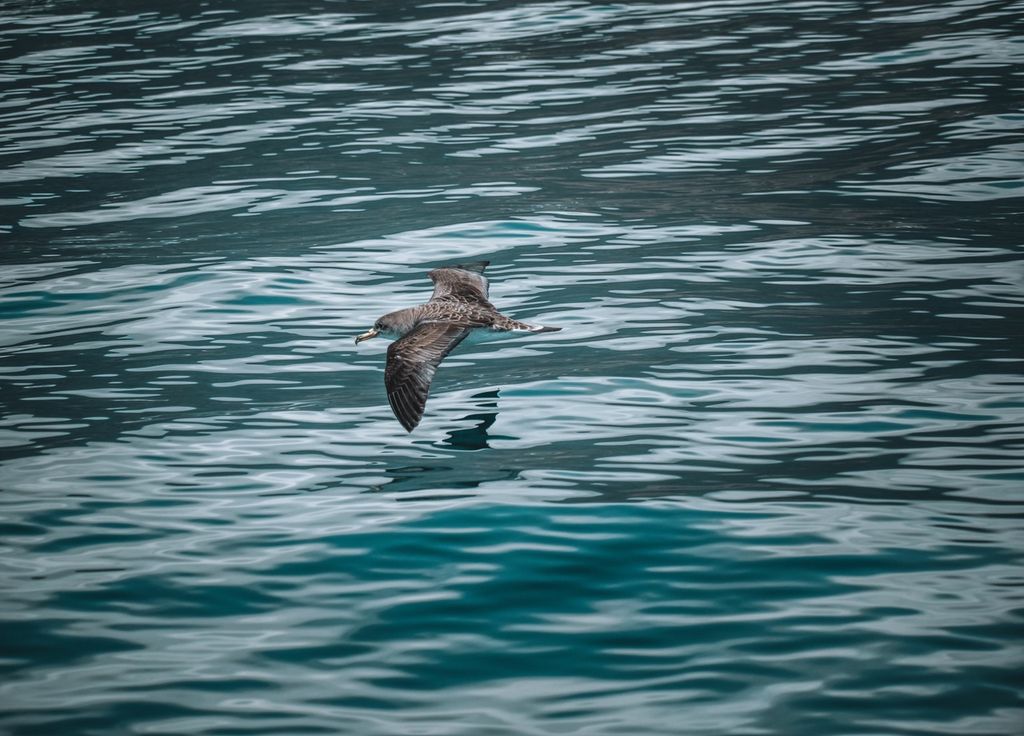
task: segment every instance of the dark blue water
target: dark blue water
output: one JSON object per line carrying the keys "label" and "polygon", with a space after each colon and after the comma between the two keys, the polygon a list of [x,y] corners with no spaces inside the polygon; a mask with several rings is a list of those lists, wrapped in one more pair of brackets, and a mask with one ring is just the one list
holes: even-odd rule
{"label": "dark blue water", "polygon": [[[0,533],[0,732],[18,736],[149,734],[532,736],[1019,734],[1024,723],[1024,332],[1023,2],[990,1],[466,2],[28,2],[0,1]],[[408,436],[393,417],[383,390],[384,344],[352,343],[381,313],[426,299],[431,267],[487,258],[494,302],[513,317],[562,327],[561,332],[458,348],[439,369],[423,423]]]}

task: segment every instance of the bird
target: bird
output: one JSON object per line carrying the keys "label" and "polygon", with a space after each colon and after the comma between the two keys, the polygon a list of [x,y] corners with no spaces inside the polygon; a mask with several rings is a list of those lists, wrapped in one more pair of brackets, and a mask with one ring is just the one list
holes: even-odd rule
{"label": "bird", "polygon": [[412,432],[422,418],[431,382],[441,361],[471,333],[477,336],[529,333],[533,334],[560,331],[560,327],[527,324],[502,314],[488,299],[489,283],[483,272],[490,261],[445,266],[429,271],[427,275],[435,285],[429,300],[423,304],[390,312],[377,319],[372,328],[355,337],[355,345],[378,336],[396,338],[388,347],[384,379],[388,400],[396,418],[407,432]]}

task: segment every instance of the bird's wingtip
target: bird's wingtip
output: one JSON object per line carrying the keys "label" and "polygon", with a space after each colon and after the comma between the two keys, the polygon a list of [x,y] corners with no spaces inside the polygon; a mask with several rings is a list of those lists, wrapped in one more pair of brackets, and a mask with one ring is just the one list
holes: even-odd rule
{"label": "bird's wingtip", "polygon": [[479,261],[454,265],[451,267],[476,273],[482,273],[486,267],[490,264],[490,260],[483,260]]}

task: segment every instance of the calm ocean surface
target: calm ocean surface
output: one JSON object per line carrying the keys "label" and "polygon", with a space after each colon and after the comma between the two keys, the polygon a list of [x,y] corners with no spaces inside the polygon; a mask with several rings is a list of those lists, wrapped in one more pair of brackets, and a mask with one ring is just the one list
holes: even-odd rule
{"label": "calm ocean surface", "polygon": [[[1024,8],[1020,0],[737,0],[678,2],[258,2],[0,0],[0,734],[15,736],[205,735],[668,736],[1020,735],[1024,727]],[[409,436],[393,417],[383,390],[384,342],[352,343],[382,313],[426,299],[431,267],[488,258],[492,301],[516,318],[563,327],[562,332],[460,347],[439,369],[423,423]]]}

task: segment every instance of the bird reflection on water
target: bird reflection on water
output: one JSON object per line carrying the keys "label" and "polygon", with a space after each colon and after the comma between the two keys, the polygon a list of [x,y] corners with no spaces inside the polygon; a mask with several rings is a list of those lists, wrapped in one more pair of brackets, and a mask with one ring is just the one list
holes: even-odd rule
{"label": "bird reflection on water", "polygon": [[485,402],[481,401],[479,405],[490,410],[468,415],[465,419],[476,421],[475,425],[467,428],[450,431],[445,439],[444,444],[459,450],[478,450],[490,447],[489,442],[490,437],[488,430],[494,423],[497,417],[497,401],[499,393],[498,388],[473,395],[477,399],[491,399]]}
{"label": "bird reflection on water", "polygon": [[[469,489],[477,488],[483,484],[516,476],[518,471],[492,467],[489,463],[478,468],[469,463],[456,463],[450,456],[435,464],[424,462],[420,464],[389,467],[383,471],[388,480],[372,487],[373,492],[385,491],[403,493],[421,492],[425,487]],[[489,448],[491,439],[504,439],[499,435],[492,435],[489,430],[497,419],[499,389],[493,388],[473,395],[474,402],[480,410],[464,416],[462,423],[473,422],[472,426],[450,431],[439,444],[457,451],[475,451]],[[460,495],[445,491],[435,497],[449,499],[456,498]],[[417,494],[416,499],[421,500],[434,497]]]}

